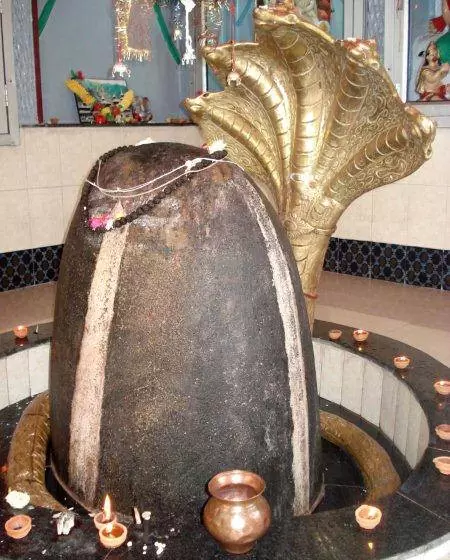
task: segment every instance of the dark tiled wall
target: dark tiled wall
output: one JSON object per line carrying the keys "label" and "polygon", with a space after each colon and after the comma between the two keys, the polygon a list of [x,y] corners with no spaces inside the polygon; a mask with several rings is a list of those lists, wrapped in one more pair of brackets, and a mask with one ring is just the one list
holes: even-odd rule
{"label": "dark tiled wall", "polygon": [[34,249],[23,250],[0,254],[0,292],[47,282],[57,280],[63,245],[57,245],[55,246],[38,248]]}
{"label": "dark tiled wall", "polygon": [[[324,270],[375,279],[386,280],[398,283],[446,290],[450,290],[450,250],[441,250],[382,243],[332,238],[325,259]],[[63,245],[17,251],[0,254],[0,291],[8,290],[57,280]]]}
{"label": "dark tiled wall", "polygon": [[442,250],[383,243],[332,238],[325,259],[324,270],[357,276],[390,281],[403,284],[447,290],[450,290],[450,250]]}

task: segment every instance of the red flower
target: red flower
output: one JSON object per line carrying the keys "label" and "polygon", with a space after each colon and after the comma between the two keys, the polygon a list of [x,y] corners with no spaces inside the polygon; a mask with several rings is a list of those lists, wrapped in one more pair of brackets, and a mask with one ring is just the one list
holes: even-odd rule
{"label": "red flower", "polygon": [[99,114],[96,114],[94,117],[94,119],[95,123],[101,125],[106,123],[106,119],[103,115]]}

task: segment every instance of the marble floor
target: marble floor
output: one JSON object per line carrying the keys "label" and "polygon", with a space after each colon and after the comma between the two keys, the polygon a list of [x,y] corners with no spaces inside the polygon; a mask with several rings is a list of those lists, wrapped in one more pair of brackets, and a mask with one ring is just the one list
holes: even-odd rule
{"label": "marble floor", "polygon": [[[399,340],[416,347],[429,354],[450,367],[450,293],[428,288],[421,288],[327,272],[323,272],[320,285],[316,317],[321,320],[362,328]],[[43,323],[52,321],[53,315],[56,283],[48,283],[32,287],[0,293],[0,333],[11,330],[14,325]]]}

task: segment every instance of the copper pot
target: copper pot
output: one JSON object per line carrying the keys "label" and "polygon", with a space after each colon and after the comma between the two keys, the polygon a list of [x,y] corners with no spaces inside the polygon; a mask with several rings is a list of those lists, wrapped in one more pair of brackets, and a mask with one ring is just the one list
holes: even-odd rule
{"label": "copper pot", "polygon": [[255,473],[241,470],[233,470],[217,474],[211,479],[208,485],[208,490],[211,496],[204,509],[203,516],[204,525],[209,532],[219,543],[224,550],[233,554],[244,554],[251,550],[258,539],[266,533],[270,525],[271,519],[270,507],[267,501],[262,495],[265,489],[265,481]]}

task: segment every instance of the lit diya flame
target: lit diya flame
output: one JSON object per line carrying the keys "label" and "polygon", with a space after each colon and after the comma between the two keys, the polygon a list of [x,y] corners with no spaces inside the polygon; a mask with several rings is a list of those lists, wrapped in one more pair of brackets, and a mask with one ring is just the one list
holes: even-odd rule
{"label": "lit diya flame", "polygon": [[23,339],[27,337],[28,333],[28,327],[24,325],[19,325],[15,327],[14,327],[13,331],[16,338]]}
{"label": "lit diya flame", "polygon": [[105,522],[110,521],[112,516],[112,513],[111,500],[108,494],[107,494],[105,498],[103,509],[104,516]]}
{"label": "lit diya flame", "polygon": [[94,517],[94,523],[96,527],[99,531],[105,527],[109,524],[117,521],[117,517],[115,513],[113,513],[112,508],[112,504],[109,495],[106,495],[102,511],[98,512]]}

